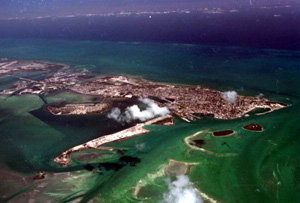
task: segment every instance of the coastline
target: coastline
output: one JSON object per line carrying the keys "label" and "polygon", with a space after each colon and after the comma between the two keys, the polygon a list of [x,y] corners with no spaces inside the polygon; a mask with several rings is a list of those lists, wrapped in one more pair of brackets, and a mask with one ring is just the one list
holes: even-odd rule
{"label": "coastline", "polygon": [[[72,153],[88,149],[99,149],[103,145],[111,142],[118,141],[132,137],[148,133],[150,131],[143,128],[146,125],[153,125],[157,124],[162,125],[172,125],[174,124],[172,115],[166,115],[168,116],[154,118],[143,123],[139,123],[134,126],[118,132],[112,134],[106,135],[100,137],[87,142],[80,145],[75,146],[63,152],[59,155],[54,158],[53,161],[61,165],[62,166],[68,166],[71,162],[70,158]],[[108,148],[105,150],[109,150],[110,151],[114,149],[112,148]]]}
{"label": "coastline", "polygon": [[[67,90],[84,95],[100,95],[104,98],[100,103],[92,104],[67,104],[61,107],[53,106],[48,106],[46,109],[55,116],[66,115],[73,115],[100,114],[112,108],[108,103],[102,103],[105,99],[120,98],[129,100],[135,98],[149,98],[159,106],[168,108],[171,114],[175,115],[187,122],[193,121],[206,116],[219,119],[232,119],[241,117],[257,108],[269,108],[268,113],[287,106],[287,104],[271,101],[262,97],[248,97],[235,94],[234,102],[225,99],[223,92],[197,86],[168,84],[164,83],[147,81],[143,78],[133,78],[125,76],[98,76],[88,74],[88,71],[74,72],[69,72],[66,65],[46,63],[33,61],[6,61],[0,64],[0,68],[9,73],[28,71],[42,71],[56,69],[57,72],[50,77],[40,81],[28,80],[25,78],[18,77],[19,81],[9,89],[3,90],[0,94],[14,95],[31,94],[39,95],[52,93],[62,89]],[[54,158],[55,162],[61,165],[68,165],[70,162],[70,154],[77,151],[81,151],[87,149],[97,149],[102,145],[111,142],[147,133],[148,130],[143,129],[143,125],[150,125],[161,122],[164,126],[173,124],[173,117],[169,115],[167,116],[155,118],[138,124],[132,127],[116,133],[100,137],[83,144],[74,147],[68,150],[63,152],[58,156]],[[20,64],[17,68],[13,65]]]}
{"label": "coastline", "polygon": [[[59,194],[61,199],[74,192],[74,182],[78,186],[77,190],[87,189],[100,192],[104,200],[109,201],[127,188],[131,188],[143,174],[152,173],[169,158],[184,161],[188,158],[191,162],[203,161],[203,166],[198,166],[192,170],[191,179],[203,191],[222,202],[224,198],[230,201],[242,200],[257,201],[256,197],[267,191],[278,191],[280,200],[298,193],[292,189],[294,182],[281,179],[280,176],[273,177],[274,170],[281,173],[282,177],[290,177],[289,168],[297,167],[297,161],[294,155],[298,150],[296,141],[286,145],[289,141],[297,139],[297,132],[295,127],[299,120],[296,113],[299,109],[299,105],[293,96],[299,92],[295,80],[297,73],[288,72],[293,65],[289,55],[268,55],[260,52],[253,54],[246,58],[238,53],[231,53],[237,58],[230,58],[221,52],[222,60],[215,57],[199,62],[198,70],[192,73],[198,74],[197,78],[189,78],[189,74],[181,74],[181,69],[191,70],[184,66],[177,69],[168,68],[162,69],[165,73],[151,69],[157,76],[153,75],[147,67],[139,66],[142,71],[131,71],[136,69],[123,62],[125,57],[110,66],[121,67],[106,71],[109,66],[99,58],[99,63],[88,57],[84,60],[70,58],[66,59],[82,66],[77,68],[70,63],[69,73],[80,71],[89,63],[93,63],[96,67],[85,67],[97,74],[112,76],[125,75],[132,79],[138,76],[124,74],[129,73],[140,75],[149,73],[149,77],[142,77],[148,81],[155,81],[167,84],[196,87],[194,81],[199,82],[200,86],[219,91],[235,90],[241,95],[254,96],[260,93],[270,100],[287,103],[289,108],[285,108],[279,111],[266,112],[264,116],[248,113],[244,115],[249,117],[229,121],[209,118],[187,124],[180,121],[181,126],[167,127],[139,137],[134,137],[130,140],[119,143],[118,141],[102,145],[96,150],[90,149],[70,154],[73,163],[70,168],[63,168],[52,161],[53,157],[68,149],[100,136],[96,131],[87,136],[84,132],[92,132],[90,128],[80,125],[81,131],[77,131],[69,127],[69,132],[57,131],[58,126],[65,131],[67,125],[52,121],[59,120],[72,120],[77,117],[79,121],[91,117],[105,117],[106,113],[91,111],[96,115],[80,116],[50,116],[54,119],[46,125],[42,124],[44,117],[30,119],[33,115],[27,115],[27,109],[31,110],[38,109],[43,105],[37,96],[23,95],[16,94],[11,96],[3,95],[2,108],[10,108],[9,112],[0,112],[5,116],[12,116],[9,124],[3,116],[1,128],[2,134],[8,134],[4,138],[1,146],[4,158],[10,159],[14,167],[12,173],[16,173],[23,166],[41,166],[35,172],[41,169],[47,171],[46,178],[35,183],[53,182],[45,189],[54,196],[41,192],[38,197],[45,196],[54,201]],[[214,122],[221,124],[215,130],[230,129],[234,126],[240,127],[235,135],[224,138],[211,137],[211,142],[200,136],[188,141],[196,141],[201,146],[201,139],[210,144],[222,147],[225,151],[226,145],[220,146],[224,139],[232,149],[233,153],[225,153],[211,148],[204,144],[202,148],[183,142],[187,149],[174,146],[181,146],[187,131],[191,134],[206,129],[214,130]],[[104,178],[110,178],[106,184],[108,189],[96,188],[93,183],[103,177],[97,173],[97,163],[107,161],[117,163],[122,163],[117,158],[125,155],[141,158],[141,162],[135,167],[128,167],[118,172],[113,171]],[[50,105],[57,105],[63,98],[64,104],[58,105],[98,103],[101,99],[93,101],[92,96],[75,94],[69,90],[60,89],[57,93],[51,94],[46,93],[44,97]],[[243,125],[252,123],[264,126],[263,131],[249,131],[239,125],[243,120],[250,121]],[[74,179],[80,176],[79,172],[98,176],[94,180],[91,176],[84,177],[90,187],[85,187],[79,184],[80,179]],[[40,73],[25,72],[11,75],[26,77],[39,81]],[[2,89],[9,88],[18,78],[3,77]],[[99,154],[111,154],[117,159],[92,158],[90,151]],[[93,171],[82,170],[72,173],[65,173],[89,164],[96,166]],[[61,177],[53,180],[50,166],[55,168],[55,175],[64,175],[69,178],[69,182]],[[5,172],[2,176],[4,184],[12,186],[11,180]],[[249,174],[257,174],[256,168],[264,168],[262,176],[249,176]],[[228,187],[229,193],[224,197],[215,196]],[[273,157],[270,163],[262,163],[256,160],[268,159],[271,155]],[[88,162],[84,162],[78,159],[79,156],[89,156]],[[228,58],[233,62],[217,69]],[[63,61],[63,55],[55,52],[58,61]],[[24,184],[23,176],[21,172],[18,186]],[[224,81],[218,81],[218,73],[223,73]],[[162,61],[172,57],[167,54],[161,55]],[[154,62],[158,69],[171,63],[158,64]],[[253,184],[260,188],[260,193],[253,190]],[[169,79],[181,82],[180,84],[168,83]],[[176,80],[176,76],[181,75],[187,80]],[[25,109],[16,116],[13,112],[18,112],[20,107]],[[27,108],[31,101],[37,101],[31,108]],[[147,147],[142,150],[136,148],[138,144]],[[17,151],[22,151],[22,156],[13,156]],[[117,150],[123,150],[124,144],[128,150],[121,153]],[[166,75],[174,70],[179,71],[169,76]],[[236,197],[234,191],[239,194],[249,194]],[[19,189],[12,189],[8,192],[3,194],[8,194]],[[50,76],[47,72],[42,72],[46,78]],[[289,193],[283,190],[287,187],[291,188]],[[160,130],[167,136],[159,136]],[[210,85],[209,79],[218,86]],[[113,146],[117,148],[108,148],[102,149],[106,146]],[[165,159],[157,159],[157,154]],[[276,78],[280,82],[275,86]],[[283,160],[279,157],[291,157]],[[43,133],[39,126],[44,126]],[[27,57],[36,58],[32,54]],[[208,81],[200,80],[208,77]],[[264,186],[261,181],[268,183]],[[121,198],[126,195],[123,191]],[[146,64],[151,61],[140,62]],[[287,76],[291,83],[287,83]],[[106,129],[106,125],[99,122]],[[175,150],[168,150],[171,146]],[[32,100],[26,97],[35,97]],[[56,62],[51,59],[49,63]],[[282,180],[281,185],[276,184]],[[141,58],[137,55],[134,59]],[[232,180],[232,184],[226,184]],[[18,129],[23,130],[20,134]],[[26,141],[27,147],[23,146]],[[279,166],[280,171],[275,169]],[[13,125],[19,127],[14,129]],[[70,187],[68,191],[63,190]],[[154,56],[153,61],[158,57]]]}

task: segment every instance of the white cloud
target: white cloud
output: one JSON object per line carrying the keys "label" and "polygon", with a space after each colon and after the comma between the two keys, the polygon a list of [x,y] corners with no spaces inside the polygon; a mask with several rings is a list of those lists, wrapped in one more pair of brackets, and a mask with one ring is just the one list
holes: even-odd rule
{"label": "white cloud", "polygon": [[118,108],[113,108],[111,112],[107,115],[108,117],[109,118],[110,118],[117,121],[121,119],[121,110]]}
{"label": "white cloud", "polygon": [[223,93],[222,93],[221,97],[225,100],[231,103],[235,103],[238,95],[237,92],[233,91],[227,91]]}
{"label": "white cloud", "polygon": [[145,121],[155,117],[158,116],[165,116],[171,112],[165,107],[160,107],[155,103],[151,100],[146,98],[144,99],[138,99],[143,103],[147,105],[147,106],[145,110],[141,110],[137,105],[132,105],[134,106],[127,107],[124,113],[121,113],[121,111],[119,108],[115,108],[108,114],[108,118],[114,119],[115,120],[121,123],[125,123],[126,122],[128,123],[135,120]]}
{"label": "white cloud", "polygon": [[178,175],[176,180],[172,182],[169,180],[167,180],[169,191],[169,192],[164,194],[163,197],[163,202],[168,203],[202,203],[203,201],[199,194],[198,193],[191,185],[192,184],[189,179],[188,176],[184,175]]}

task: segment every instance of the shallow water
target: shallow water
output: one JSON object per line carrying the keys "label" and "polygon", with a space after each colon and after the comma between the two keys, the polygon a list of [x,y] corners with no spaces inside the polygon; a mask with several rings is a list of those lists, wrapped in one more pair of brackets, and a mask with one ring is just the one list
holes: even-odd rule
{"label": "shallow water", "polygon": [[[66,116],[54,117],[43,110],[44,102],[37,96],[26,95],[9,97],[0,96],[0,154],[0,179],[0,201],[22,191],[10,201],[26,202],[33,198],[38,202],[59,200],[66,202],[78,198],[84,202],[89,200],[109,202],[159,202],[168,189],[165,183],[166,176],[160,176],[155,179],[147,178],[148,174],[158,174],[159,170],[168,163],[169,159],[198,164],[191,168],[189,176],[195,187],[205,195],[220,202],[299,202],[300,177],[299,170],[300,159],[298,155],[300,151],[299,118],[300,108],[299,99],[300,73],[298,60],[299,52],[274,50],[260,50],[235,47],[222,47],[170,44],[129,43],[81,41],[46,40],[38,39],[27,40],[21,39],[0,39],[0,58],[7,58],[11,60],[42,60],[69,64],[74,72],[88,68],[93,74],[110,75],[133,75],[155,81],[193,85],[199,85],[223,91],[234,90],[243,95],[257,95],[261,93],[271,100],[287,103],[290,107],[259,116],[255,115],[232,120],[224,120],[205,118],[188,124],[176,118],[176,126],[146,126],[152,132],[121,142],[115,142],[106,145],[122,149],[125,153],[107,154],[99,157],[89,165],[78,161],[68,168],[62,168],[52,162],[52,158],[68,148],[100,136],[117,131],[125,127],[108,119],[106,115]],[[58,103],[62,101],[69,103],[91,102],[93,97],[63,91],[44,97],[48,103]],[[193,148],[184,143],[184,138],[201,131],[196,137],[205,141],[201,149]],[[143,195],[147,200],[133,198],[133,188],[139,181],[148,183]],[[263,126],[264,132],[244,131],[243,126],[251,123],[256,123]],[[211,132],[231,129],[236,133],[227,137],[212,137]],[[14,79],[3,76],[0,80],[0,89],[5,89],[14,83]],[[47,172],[45,179],[36,181],[31,180],[39,169]],[[44,78],[45,74],[25,73],[22,77]],[[124,161],[124,156],[129,156],[141,161],[133,164]]]}

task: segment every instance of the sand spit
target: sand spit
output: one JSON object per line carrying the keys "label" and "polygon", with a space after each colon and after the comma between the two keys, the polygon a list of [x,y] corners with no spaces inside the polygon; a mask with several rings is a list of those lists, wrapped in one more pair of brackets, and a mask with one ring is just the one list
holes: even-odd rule
{"label": "sand spit", "polygon": [[[92,140],[83,144],[79,145],[76,146],[63,152],[58,156],[54,158],[54,162],[55,162],[63,166],[68,166],[70,163],[70,157],[71,153],[84,150],[87,149],[98,149],[104,144],[115,141],[129,138],[135,136],[141,135],[149,132],[150,131],[143,128],[146,125],[154,125],[158,123],[165,125],[173,125],[173,117],[169,115],[168,115],[164,117],[159,117],[155,118],[143,123],[140,123],[134,126],[116,133],[111,134],[100,137]],[[107,149],[110,150],[114,150],[111,148]]]}

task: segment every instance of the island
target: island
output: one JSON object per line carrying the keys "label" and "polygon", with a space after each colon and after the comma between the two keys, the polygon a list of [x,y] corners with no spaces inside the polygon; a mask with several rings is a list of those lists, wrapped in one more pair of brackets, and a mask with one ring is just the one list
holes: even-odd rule
{"label": "island", "polygon": [[250,124],[243,127],[245,130],[255,131],[259,132],[263,131],[263,130],[262,126],[261,126],[257,124]]}
{"label": "island", "polygon": [[222,131],[217,131],[212,133],[213,136],[218,136],[216,137],[223,136],[227,136],[232,134],[235,132],[232,130],[224,130]]}
{"label": "island", "polygon": [[[169,115],[163,116],[159,116],[140,122],[134,126],[113,134],[103,136],[83,144],[79,145],[67,150],[54,158],[54,161],[65,166],[70,163],[70,154],[74,152],[86,149],[98,149],[103,144],[126,138],[143,134],[149,132],[142,126],[156,124],[169,125],[173,125],[173,116],[177,116],[187,122],[190,122],[205,117],[209,117],[217,119],[233,119],[241,117],[254,110],[259,108],[268,109],[267,113],[287,106],[286,104],[272,101],[262,97],[252,97],[239,95],[235,92],[234,99],[227,99],[224,92],[213,90],[199,86],[175,85],[149,81],[126,76],[98,76],[91,74],[85,69],[79,72],[73,71],[68,65],[31,61],[6,61],[0,63],[0,76],[15,77],[12,73],[26,71],[52,71],[48,78],[36,80],[21,77],[17,77],[19,80],[15,84],[9,88],[1,91],[0,95],[20,95],[24,94],[43,95],[51,94],[57,91],[70,91],[79,94],[99,96],[104,98],[99,102],[80,104],[48,105],[46,108],[50,113],[57,116],[66,115],[102,114],[113,109],[110,101],[114,99],[130,100],[149,99],[159,107],[168,109]],[[262,131],[262,128],[256,124],[251,124],[244,127],[245,130]],[[224,130],[226,131],[213,132],[213,136],[226,136],[235,132],[231,130]],[[202,140],[195,140],[190,144],[202,147],[205,142]]]}
{"label": "island", "polygon": [[235,102],[229,102],[222,98],[223,93],[221,92],[197,86],[171,85],[170,84],[156,83],[140,79],[123,76],[112,76],[108,77],[105,77],[77,84],[69,88],[69,89],[80,94],[101,95],[108,98],[131,98],[135,97],[142,98],[149,98],[157,102],[162,106],[166,106],[173,114],[178,116],[184,120],[189,121],[197,119],[202,115],[222,119],[231,119],[238,118],[257,108],[269,108],[271,111],[285,107],[287,105],[277,102],[273,102],[261,97],[249,97],[237,95]]}

